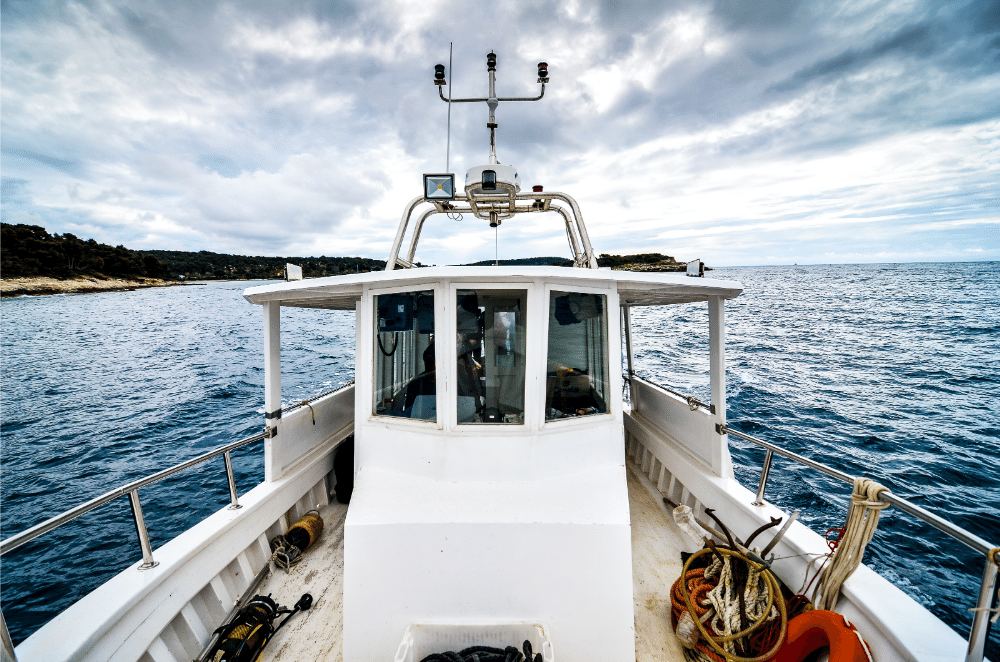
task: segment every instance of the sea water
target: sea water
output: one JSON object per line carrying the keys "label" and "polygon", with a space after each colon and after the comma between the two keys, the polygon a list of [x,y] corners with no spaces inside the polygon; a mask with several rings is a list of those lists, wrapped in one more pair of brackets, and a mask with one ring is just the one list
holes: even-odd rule
{"label": "sea water", "polygon": [[[707,275],[743,282],[745,293],[727,304],[727,404],[729,425],[856,476],[862,474],[995,544],[1000,538],[1000,263],[721,268]],[[1,306],[0,525],[4,538],[108,490],[263,429],[262,312],[240,296],[249,282],[217,282],[130,292],[4,299]],[[81,597],[141,557],[127,500],[122,497],[2,557],[0,564],[3,612],[16,643]],[[892,507],[884,512],[865,561],[966,637],[983,569],[983,557]],[[633,309],[636,370],[640,376],[709,401],[706,304]],[[287,308],[282,310],[282,381],[286,405],[353,379],[354,313]],[[228,489],[221,457],[139,491],[154,549],[228,503]],[[801,519],[819,533],[843,524],[850,486],[776,456],[765,498],[786,510],[801,509]],[[263,452],[259,443],[233,453],[238,489],[243,494],[263,478]],[[736,478],[755,491],[764,451],[731,437]],[[993,631],[988,652],[1000,660],[1000,632]]]}

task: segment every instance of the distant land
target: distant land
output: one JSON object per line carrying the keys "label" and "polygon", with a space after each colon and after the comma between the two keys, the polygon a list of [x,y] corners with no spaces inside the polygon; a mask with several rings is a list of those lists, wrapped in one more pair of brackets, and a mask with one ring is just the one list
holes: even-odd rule
{"label": "distant land", "polygon": [[303,267],[303,278],[312,278],[384,270],[386,261],[360,257],[273,257],[220,254],[207,251],[191,252],[181,251],[147,250],[138,252],[153,257],[166,266],[174,278],[189,280],[264,280],[283,279],[286,262]]}
{"label": "distant land", "polygon": [[[657,253],[643,253],[645,254],[619,255],[601,254],[598,258],[598,267],[609,267],[616,270],[665,272],[686,271],[686,263],[676,261],[673,257]],[[501,260],[487,260],[474,263],[466,266],[519,265],[564,266],[572,266],[572,261],[566,258],[554,257],[538,257]]]}
{"label": "distant land", "polygon": [[[385,261],[359,257],[272,257],[222,254],[206,251],[130,250],[121,245],[114,247],[91,240],[83,240],[70,233],[51,235],[41,226],[3,223],[0,228],[0,286],[3,296],[133,289],[202,280],[278,280],[283,278],[285,263],[301,265],[304,279],[376,271],[385,269]],[[598,258],[598,266],[631,271],[684,271],[687,265],[659,252],[623,256],[603,254]],[[558,256],[499,260],[500,265],[537,265],[572,266],[571,260]],[[495,264],[492,259],[469,266],[485,266]]]}

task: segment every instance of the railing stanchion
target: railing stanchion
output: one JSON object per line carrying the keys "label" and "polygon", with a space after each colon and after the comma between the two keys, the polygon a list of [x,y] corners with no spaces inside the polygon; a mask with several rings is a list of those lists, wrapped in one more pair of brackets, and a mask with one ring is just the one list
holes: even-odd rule
{"label": "railing stanchion", "polygon": [[987,611],[992,605],[993,597],[996,593],[998,577],[998,570],[997,565],[991,558],[987,557],[977,604],[978,611],[975,611],[972,626],[970,631],[966,662],[980,662],[984,659],[986,640],[989,631],[991,612]]}
{"label": "railing stanchion", "polygon": [[751,504],[755,506],[761,506],[765,504],[763,498],[773,458],[773,451],[768,449],[762,466],[760,478],[755,501]]}
{"label": "railing stanchion", "polygon": [[0,662],[17,662],[15,651],[5,620],[0,611],[0,639],[2,639],[2,648],[0,648]]}
{"label": "railing stanchion", "polygon": [[226,451],[224,454],[224,458],[226,471],[230,493],[231,500],[231,504],[228,508],[232,510],[240,509],[242,507],[238,502],[238,496],[235,481],[230,451]]}
{"label": "railing stanchion", "polygon": [[134,521],[143,557],[143,563],[139,566],[138,570],[144,570],[152,568],[159,564],[153,559],[151,546],[138,495],[138,488],[128,493]]}

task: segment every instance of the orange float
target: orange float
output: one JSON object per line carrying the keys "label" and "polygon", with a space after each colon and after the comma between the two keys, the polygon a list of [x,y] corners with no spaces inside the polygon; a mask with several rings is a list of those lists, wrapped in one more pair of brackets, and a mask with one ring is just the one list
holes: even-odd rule
{"label": "orange float", "polygon": [[826,646],[830,647],[829,662],[873,662],[869,647],[853,624],[842,615],[834,612],[822,610],[812,610],[795,617],[789,621],[786,642],[771,662],[799,662],[815,651]]}

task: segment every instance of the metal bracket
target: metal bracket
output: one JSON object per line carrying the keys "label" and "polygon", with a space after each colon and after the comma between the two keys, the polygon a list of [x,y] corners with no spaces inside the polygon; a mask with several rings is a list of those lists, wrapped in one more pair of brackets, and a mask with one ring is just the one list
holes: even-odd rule
{"label": "metal bracket", "polygon": [[720,423],[715,423],[715,432],[721,436],[727,434],[726,427],[725,425]]}
{"label": "metal bracket", "polygon": [[277,436],[277,426],[265,426],[264,435],[265,439],[269,439],[273,438]]}

